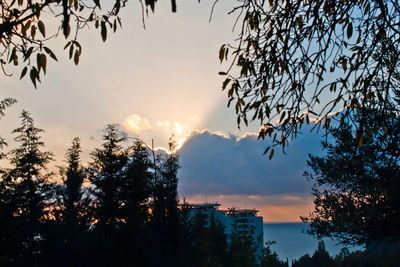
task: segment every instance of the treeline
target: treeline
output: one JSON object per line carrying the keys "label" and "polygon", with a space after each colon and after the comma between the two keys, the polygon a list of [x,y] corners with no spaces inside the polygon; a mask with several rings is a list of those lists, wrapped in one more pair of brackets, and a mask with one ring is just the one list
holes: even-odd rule
{"label": "treeline", "polygon": [[[277,254],[271,250],[271,242],[267,243],[262,255],[258,255],[252,237],[236,233],[228,237],[222,224],[213,218],[206,218],[200,213],[192,217],[186,205],[180,206],[177,193],[179,161],[178,155],[174,153],[156,154],[140,140],[133,139],[132,145],[127,145],[126,138],[122,137],[117,126],[108,125],[104,131],[102,146],[91,152],[91,161],[85,165],[80,160],[81,147],[79,138],[75,138],[65,155],[65,161],[58,174],[50,173],[46,167],[53,159],[53,154],[43,150],[44,144],[41,140],[42,130],[35,127],[33,120],[27,112],[21,112],[21,125],[13,131],[17,147],[6,153],[0,153],[1,158],[8,161],[8,167],[0,168],[0,266],[136,266],[241,267],[288,267],[289,263],[280,260]],[[333,266],[337,267],[354,266],[383,266],[381,262],[364,252],[349,252],[344,250],[334,258],[330,257],[321,242],[313,256],[306,255],[292,262],[292,267],[313,266]],[[174,150],[174,142],[170,141],[170,150]]]}
{"label": "treeline", "polygon": [[[136,138],[129,147],[116,126],[108,125],[104,131],[102,146],[91,152],[91,161],[85,165],[80,160],[81,146],[79,138],[75,138],[66,153],[64,163],[57,175],[48,171],[47,166],[53,159],[53,154],[43,150],[44,144],[41,139],[42,130],[36,127],[29,113],[24,111],[21,115],[21,125],[14,130],[16,147],[10,151],[2,154],[3,160],[8,162],[8,167],[0,168],[0,266],[175,266],[259,266],[261,262],[259,255],[255,255],[251,238],[233,234],[228,244],[223,225],[213,220],[209,228],[202,216],[189,217],[189,210],[179,207],[177,190],[179,161],[177,154],[156,153]],[[170,148],[173,152],[174,142],[170,142]]]}
{"label": "treeline", "polygon": [[333,257],[326,251],[325,246],[323,241],[318,241],[318,247],[312,255],[306,254],[296,260],[292,261],[291,267],[321,267],[319,266],[328,267],[383,267],[381,266],[392,267],[399,266],[400,261],[400,255],[399,255],[388,250],[384,258],[381,253],[379,252],[379,248],[375,248],[375,250],[371,250],[357,251],[350,252],[347,248],[343,248],[338,255]]}
{"label": "treeline", "polygon": [[84,168],[80,159],[81,148],[79,138],[75,138],[65,157],[66,166],[61,167],[58,175],[49,173],[46,167],[53,159],[53,153],[42,151],[44,145],[40,136],[43,130],[35,127],[33,119],[25,111],[21,115],[21,125],[13,131],[17,147],[5,155],[10,167],[1,169],[0,190],[0,266],[178,266],[181,233],[178,210],[177,183],[178,158],[176,154],[160,154],[153,157],[150,150],[138,139],[130,146],[126,147],[116,126],[108,125],[104,132],[102,146],[91,153],[92,161]]}
{"label": "treeline", "polygon": [[263,257],[261,265],[263,267],[342,267],[395,267],[399,266],[400,260],[400,255],[388,250],[384,252],[380,251],[382,247],[375,247],[374,250],[368,249],[361,251],[360,250],[354,251],[350,251],[346,248],[342,248],[339,254],[335,256],[331,256],[325,247],[324,241],[320,240],[318,243],[318,247],[312,255],[306,254],[297,259],[291,261],[291,263],[281,261],[279,256],[276,252],[272,251],[271,246],[275,242],[267,242],[266,246],[263,251]]}

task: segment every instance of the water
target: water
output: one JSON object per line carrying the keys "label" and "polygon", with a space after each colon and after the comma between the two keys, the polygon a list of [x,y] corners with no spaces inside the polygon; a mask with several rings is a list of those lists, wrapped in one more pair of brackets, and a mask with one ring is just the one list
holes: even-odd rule
{"label": "water", "polygon": [[[307,225],[302,223],[266,223],[264,226],[264,241],[275,241],[277,242],[271,246],[272,250],[276,252],[280,258],[282,260],[286,261],[287,258],[290,263],[293,259],[297,259],[307,253],[312,255],[318,246],[318,240],[315,238],[305,233]],[[324,239],[326,249],[331,256],[337,255],[344,246],[336,244],[339,242],[329,239]],[[346,247],[351,251],[361,249],[360,247]]]}

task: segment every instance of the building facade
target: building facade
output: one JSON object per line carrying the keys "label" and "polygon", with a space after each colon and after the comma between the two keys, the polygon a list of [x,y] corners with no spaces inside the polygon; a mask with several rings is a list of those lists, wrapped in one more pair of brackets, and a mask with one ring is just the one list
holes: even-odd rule
{"label": "building facade", "polygon": [[224,230],[227,237],[228,245],[230,242],[233,234],[235,233],[241,236],[245,235],[251,237],[253,242],[254,247],[256,250],[257,256],[262,256],[262,250],[264,246],[263,233],[263,218],[257,215],[258,210],[254,209],[240,209],[234,208],[226,210],[219,210],[220,204],[218,203],[204,203],[200,204],[185,204],[184,206],[189,209],[189,220],[200,213],[204,217],[206,227],[210,227],[211,217],[218,221],[224,226]]}

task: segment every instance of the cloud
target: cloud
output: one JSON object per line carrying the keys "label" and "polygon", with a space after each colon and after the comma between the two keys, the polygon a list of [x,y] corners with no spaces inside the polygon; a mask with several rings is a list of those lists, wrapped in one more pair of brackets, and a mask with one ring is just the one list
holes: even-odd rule
{"label": "cloud", "polygon": [[124,120],[122,124],[124,128],[134,133],[139,133],[146,130],[150,130],[151,128],[150,124],[147,119],[143,118],[137,114],[131,114]]}
{"label": "cloud", "polygon": [[273,160],[262,154],[269,141],[258,140],[256,134],[248,133],[240,137],[231,135],[227,136],[221,133],[214,133],[206,131],[194,131],[186,138],[185,142],[179,151],[181,168],[179,172],[180,182],[179,192],[184,195],[204,194],[221,195],[249,195],[256,196],[285,194],[289,195],[302,194],[309,194],[311,185],[303,176],[305,170],[308,153],[315,154],[320,153],[320,146],[321,134],[305,131],[305,134],[299,136],[286,150],[286,156],[278,147]]}

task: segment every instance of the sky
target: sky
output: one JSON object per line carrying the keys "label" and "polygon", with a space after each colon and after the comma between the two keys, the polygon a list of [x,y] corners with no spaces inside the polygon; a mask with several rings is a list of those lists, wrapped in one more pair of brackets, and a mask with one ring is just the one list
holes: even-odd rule
{"label": "sky", "polygon": [[102,43],[99,31],[93,28],[82,31],[79,36],[84,49],[77,67],[67,57],[62,38],[52,41],[50,45],[58,58],[59,62],[48,62],[48,71],[36,90],[28,79],[19,80],[20,69],[10,68],[6,71],[13,73],[12,77],[1,77],[1,98],[14,97],[19,102],[7,110],[6,116],[0,122],[1,135],[6,138],[11,148],[13,136],[9,133],[19,125],[18,117],[23,109],[29,111],[36,122],[37,127],[45,129],[43,137],[47,149],[53,152],[57,161],[53,165],[60,165],[66,150],[75,136],[82,137],[83,161],[90,161],[90,152],[101,144],[102,132],[106,124],[119,124],[124,132],[131,136],[140,138],[149,144],[153,139],[156,147],[166,147],[169,138],[173,133],[180,146],[179,194],[189,202],[220,202],[223,209],[234,206],[242,208],[257,208],[266,221],[299,221],[299,216],[307,215],[313,209],[310,183],[303,177],[308,153],[319,153],[320,134],[306,131],[288,148],[286,155],[279,150],[272,161],[262,154],[268,142],[257,140],[257,132],[260,126],[257,122],[238,130],[234,109],[227,109],[227,94],[221,90],[223,78],[217,74],[228,67],[218,61],[218,51],[222,44],[231,42],[236,38],[232,29],[235,17],[227,14],[235,1],[220,1],[216,4],[211,22],[209,18],[213,1],[178,1],[178,13],[170,13],[170,1],[159,1],[156,6],[155,14],[150,14],[146,21],[146,30],[142,26],[141,8],[137,1],[129,1],[128,6],[121,11],[123,28],[114,34],[109,34],[106,42]]}

